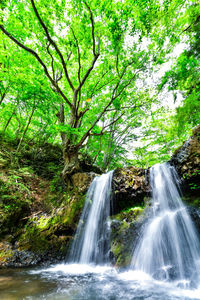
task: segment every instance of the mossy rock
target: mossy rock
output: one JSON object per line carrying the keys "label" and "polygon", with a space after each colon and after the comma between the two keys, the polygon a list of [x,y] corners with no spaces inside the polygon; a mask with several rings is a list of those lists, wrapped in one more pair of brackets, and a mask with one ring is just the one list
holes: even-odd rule
{"label": "mossy rock", "polygon": [[193,190],[198,189],[200,192],[200,183],[199,185],[200,179],[200,138],[199,140],[200,132],[200,125],[193,130],[193,134],[188,140],[184,142],[182,146],[176,150],[171,159],[170,162],[174,165],[180,176],[183,180],[183,186],[185,189],[189,189]]}
{"label": "mossy rock", "polygon": [[11,258],[12,258],[12,257],[14,253],[12,249],[12,247],[10,243],[6,241],[2,242],[0,242],[0,266],[2,265]]}
{"label": "mossy rock", "polygon": [[133,247],[134,243],[138,236],[141,227],[144,221],[145,217],[145,209],[142,207],[132,207],[112,217],[111,222],[111,251],[114,257],[116,266],[121,267],[128,266],[131,262]]}
{"label": "mossy rock", "polygon": [[149,195],[150,191],[150,187],[148,183],[148,173],[144,169],[132,167],[125,168],[119,168],[114,171],[113,178],[113,188],[114,192],[113,197],[113,214],[116,214],[124,210],[133,206],[144,206],[144,198]]}

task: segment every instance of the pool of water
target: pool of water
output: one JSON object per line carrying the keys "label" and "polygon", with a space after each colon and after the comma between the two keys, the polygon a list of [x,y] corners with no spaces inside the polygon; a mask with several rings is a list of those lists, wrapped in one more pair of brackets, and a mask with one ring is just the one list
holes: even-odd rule
{"label": "pool of water", "polygon": [[50,299],[54,300],[58,299],[69,300],[117,300],[121,299],[130,300],[135,299],[139,300],[146,299],[160,299],[164,300],[175,299],[183,300],[192,299],[200,299],[200,286],[193,289],[187,288],[187,282],[163,282],[154,280],[144,273],[133,271],[121,271],[109,266],[100,266],[68,264],[59,264],[48,268],[20,269],[14,269],[0,270],[0,300],[43,299]]}

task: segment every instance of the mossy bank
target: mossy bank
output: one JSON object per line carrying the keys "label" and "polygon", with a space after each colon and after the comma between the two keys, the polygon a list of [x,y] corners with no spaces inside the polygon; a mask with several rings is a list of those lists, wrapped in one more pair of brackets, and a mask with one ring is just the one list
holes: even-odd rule
{"label": "mossy bank", "polygon": [[62,152],[59,146],[54,146],[47,144],[42,146],[39,150],[34,148],[34,144],[26,145],[18,154],[16,151],[16,146],[14,142],[1,138],[0,149],[0,267],[13,266],[28,266],[40,263],[57,261],[65,258],[68,246],[77,225],[84,202],[85,194],[84,188],[79,192],[77,188],[72,191],[67,192],[61,176],[62,164]]}

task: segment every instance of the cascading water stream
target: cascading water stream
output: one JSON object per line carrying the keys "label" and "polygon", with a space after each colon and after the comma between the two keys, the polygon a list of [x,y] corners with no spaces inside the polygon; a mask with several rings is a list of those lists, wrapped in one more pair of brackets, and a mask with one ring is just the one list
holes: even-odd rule
{"label": "cascading water stream", "polygon": [[70,262],[85,264],[93,263],[96,264],[100,264],[105,263],[109,261],[110,231],[108,219],[110,215],[110,211],[111,201],[110,203],[112,179],[113,172],[112,171],[108,173],[95,178],[89,188],[86,197],[84,209],[78,225],[73,244],[72,245],[69,257]]}
{"label": "cascading water stream", "polygon": [[199,283],[200,270],[200,243],[194,226],[185,206],[183,204],[179,193],[178,176],[174,168],[165,162],[164,164],[153,166],[150,170],[150,182],[152,189],[153,198],[152,215],[146,226],[134,252],[131,264],[131,268],[144,272],[157,279],[170,281],[171,280],[178,280],[178,281],[192,286]]}
{"label": "cascading water stream", "polygon": [[200,300],[199,271],[199,262],[200,248],[199,241],[191,220],[181,200],[176,184],[178,178],[174,169],[167,164],[152,166],[150,174],[153,193],[153,200],[152,213],[134,253],[132,263],[132,270],[119,270],[109,265],[110,239],[109,217],[110,213],[112,172],[95,178],[88,191],[83,212],[77,230],[68,262],[52,266],[46,269],[18,270],[0,270],[1,284],[3,279],[5,288],[2,295],[2,288],[0,289],[1,299],[11,299],[18,290],[16,299],[55,299],[88,300],[99,299],[103,300],[112,299],[121,300],[148,299],[183,300]]}

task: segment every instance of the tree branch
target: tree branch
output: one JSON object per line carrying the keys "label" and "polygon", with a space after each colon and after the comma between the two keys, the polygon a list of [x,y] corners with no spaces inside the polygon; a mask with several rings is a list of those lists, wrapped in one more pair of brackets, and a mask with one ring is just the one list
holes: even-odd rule
{"label": "tree branch", "polygon": [[55,75],[54,64],[54,60],[53,56],[50,51],[49,49],[50,45],[50,42],[47,46],[47,51],[51,58],[51,65],[53,74],[53,78],[55,81]]}
{"label": "tree branch", "polygon": [[[92,27],[92,32],[93,46],[93,53],[94,57],[96,56],[96,46],[95,41],[94,26],[94,20],[92,12],[89,6],[85,0],[84,2],[90,14],[90,18]],[[99,52],[99,51],[97,52],[98,54]]]}
{"label": "tree branch", "polygon": [[118,96],[114,96],[114,95],[118,88],[122,78],[123,78],[124,75],[128,67],[132,65],[135,61],[132,61],[126,65],[121,74],[120,76],[119,74],[119,70],[117,70],[119,76],[119,80],[116,85],[114,89],[113,88],[112,98],[113,96],[115,100]]}
{"label": "tree branch", "polygon": [[37,60],[42,66],[46,75],[49,79],[53,86],[55,86],[55,87],[57,91],[63,98],[70,107],[72,107],[72,105],[71,103],[59,87],[50,75],[46,66],[42,60],[36,52],[30,48],[24,45],[20,42],[14,37],[1,25],[0,26],[0,30],[5,34],[15,43],[20,47],[34,56]]}
{"label": "tree branch", "polygon": [[75,128],[81,127],[80,126],[81,123],[79,121],[89,109],[90,108],[86,108],[86,109],[82,111],[76,116],[76,120],[74,125],[74,129]]}
{"label": "tree branch", "polygon": [[198,15],[195,21],[192,23],[186,28],[182,31],[182,33],[187,31],[191,29],[192,26],[199,22],[200,18],[200,15]]}
{"label": "tree branch", "polygon": [[7,93],[9,89],[9,86],[6,87],[6,89],[5,87],[3,92],[0,92],[1,95],[0,104],[1,105],[6,96]]}
{"label": "tree branch", "polygon": [[[72,27],[70,27],[71,30],[76,43],[78,54],[78,62],[79,66],[78,71],[78,75],[79,87],[81,84],[81,80],[80,76],[81,70],[81,60],[80,49],[77,37],[76,36]],[[76,110],[76,116],[78,113],[78,111],[81,99],[81,89],[78,90],[79,94],[79,98],[78,103],[76,106],[77,97],[74,97],[74,101],[75,101],[73,104]]]}
{"label": "tree branch", "polygon": [[79,148],[81,147],[83,143],[90,134],[90,132],[101,118],[104,114],[109,106],[111,105],[114,100],[112,97],[108,104],[104,107],[103,111],[101,112],[97,118],[93,123],[92,125],[88,130],[83,136],[77,145],[78,149]]}
{"label": "tree branch", "polygon": [[53,39],[52,39],[46,26],[41,18],[37,9],[35,5],[34,0],[30,0],[34,11],[37,18],[39,22],[44,30],[46,34],[46,36],[51,45],[53,46],[59,56],[61,60],[62,65],[65,73],[65,75],[70,86],[73,91],[74,91],[74,87],[70,79],[67,69],[65,61],[63,56],[57,45]]}
{"label": "tree branch", "polygon": [[90,74],[93,69],[96,62],[100,54],[100,39],[98,39],[98,44],[97,46],[98,50],[96,54],[96,47],[94,31],[94,20],[92,12],[89,6],[85,0],[84,2],[90,14],[90,18],[92,27],[92,32],[93,48],[93,55],[94,57],[90,67],[89,67],[84,76],[77,89],[79,91],[84,84],[86,80]]}
{"label": "tree branch", "polygon": [[94,57],[90,67],[89,68],[86,72],[80,84],[79,85],[78,89],[77,87],[78,92],[84,84],[86,80],[90,74],[93,69],[96,62],[99,56],[99,54],[96,54],[98,55],[94,55],[96,56]]}
{"label": "tree branch", "polygon": [[116,60],[116,69],[119,77],[120,77],[119,68],[119,56],[117,53]]}
{"label": "tree branch", "polygon": [[72,51],[70,51],[67,58],[67,60],[68,62],[72,54]]}
{"label": "tree branch", "polygon": [[126,112],[122,112],[120,116],[115,119],[109,124],[105,126],[104,126],[103,130],[104,129],[113,125],[120,119],[121,119],[121,118],[125,113]]}
{"label": "tree branch", "polygon": [[[99,136],[104,134],[104,132],[105,134],[105,129],[113,125],[120,119],[121,119],[121,118],[125,113],[124,111],[120,116],[107,125],[103,127],[100,133],[90,133],[90,136]],[[113,130],[106,131],[108,133],[110,133],[115,131],[115,129],[111,129]]]}
{"label": "tree branch", "polygon": [[70,25],[70,28],[71,30],[76,43],[78,54],[78,62],[79,66],[78,71],[78,75],[79,85],[81,81],[80,77],[81,65],[81,64],[80,49],[78,41],[76,36],[72,27]]}
{"label": "tree branch", "polygon": [[[144,105],[150,103],[148,101],[140,105],[135,106],[137,105],[131,106],[124,106],[119,109],[131,109],[138,108],[144,106]],[[117,109],[113,108],[110,108],[112,109],[107,109],[107,112],[111,111],[115,111]]]}
{"label": "tree branch", "polygon": [[[135,73],[130,79],[127,83],[127,84],[124,85],[118,94],[114,96],[114,92],[113,95],[113,99],[115,99],[119,97],[124,90],[125,89],[129,86],[134,79],[136,77],[137,73],[141,71],[141,69],[139,69],[139,70],[135,72]],[[119,87],[119,84],[118,85]],[[116,89],[115,90],[116,92]]]}
{"label": "tree branch", "polygon": [[[91,93],[91,97],[90,95],[91,99],[94,94],[96,88],[104,77],[108,72],[107,70],[106,72],[102,74],[101,78],[97,81]],[[103,87],[109,83],[110,82],[106,83],[106,84],[101,87]],[[100,89],[102,89],[100,88],[98,89],[96,90],[98,91]]]}
{"label": "tree branch", "polygon": [[[116,79],[114,78],[112,79],[101,86],[97,89],[96,90],[95,92],[98,92],[99,91],[110,83]],[[94,94],[94,90],[93,93],[91,96],[91,98]]]}

